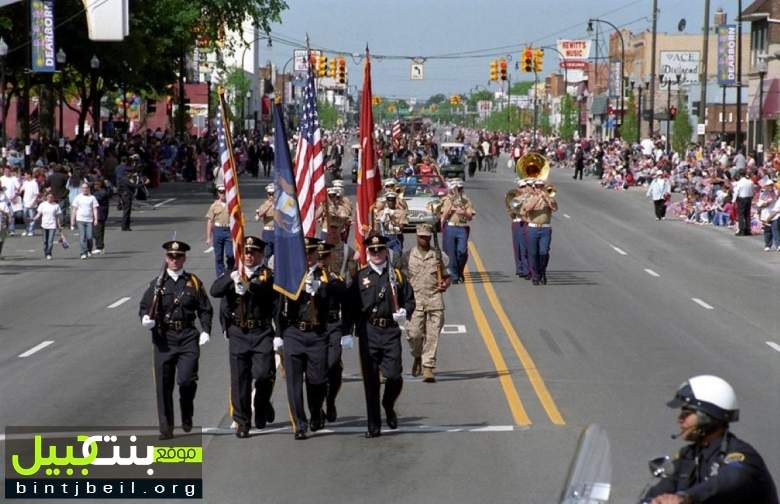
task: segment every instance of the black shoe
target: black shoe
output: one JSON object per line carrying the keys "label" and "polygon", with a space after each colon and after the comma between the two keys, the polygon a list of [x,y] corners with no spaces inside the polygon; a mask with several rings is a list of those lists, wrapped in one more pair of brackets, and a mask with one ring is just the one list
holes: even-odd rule
{"label": "black shoe", "polygon": [[324,416],[323,412],[320,412],[320,415],[311,419],[310,424],[310,428],[313,433],[324,428],[325,422]]}
{"label": "black shoe", "polygon": [[532,283],[535,287],[536,286],[540,285],[540,282],[538,280],[534,279],[533,281],[532,279]]}
{"label": "black shoe", "polygon": [[162,433],[158,436],[158,440],[168,440],[173,438],[174,437],[172,431],[166,431],[164,432],[160,432]]}
{"label": "black shoe", "polygon": [[381,436],[381,431],[378,430],[374,431],[370,430],[366,432],[365,433],[365,438],[377,438]]}
{"label": "black shoe", "polygon": [[241,427],[241,426],[237,428],[236,433],[236,437],[240,438],[241,439],[245,439],[250,437],[249,432],[249,428],[250,427],[246,426]]}
{"label": "black shoe", "polygon": [[325,417],[328,422],[335,422],[337,419],[337,412],[335,402],[331,400],[327,401]]}
{"label": "black shoe", "polygon": [[385,408],[386,418],[386,422],[388,426],[392,431],[398,428],[398,419],[396,414],[393,409]]}
{"label": "black shoe", "polygon": [[300,430],[296,432],[294,436],[295,440],[306,440],[307,438],[306,431],[304,430]]}
{"label": "black shoe", "polygon": [[547,283],[547,278],[545,273],[541,278],[540,281],[543,285],[546,285]]}
{"label": "black shoe", "polygon": [[182,422],[182,430],[186,433],[192,432],[191,431],[193,427],[193,423],[191,418],[187,419],[183,419]]}
{"label": "black shoe", "polygon": [[263,408],[256,408],[255,413],[255,424],[258,429],[263,429],[266,427],[267,419],[267,415]]}
{"label": "black shoe", "polygon": [[269,400],[266,406],[265,411],[265,418],[267,423],[273,423],[275,419],[275,410]]}

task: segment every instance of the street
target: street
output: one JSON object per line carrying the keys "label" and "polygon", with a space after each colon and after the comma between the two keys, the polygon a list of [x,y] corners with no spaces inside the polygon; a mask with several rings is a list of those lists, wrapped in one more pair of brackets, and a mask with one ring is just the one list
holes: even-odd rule
{"label": "street", "polygon": [[[570,171],[554,168],[550,179],[557,187],[560,210],[554,215],[549,284],[540,288],[514,276],[510,226],[502,201],[515,178],[502,158],[497,173],[481,173],[466,182],[466,192],[476,207],[465,284],[453,285],[446,294],[446,326],[441,339],[436,384],[428,384],[408,374],[412,362],[404,342],[404,388],[398,404],[400,429],[377,439],[363,439],[366,415],[357,350],[344,350],[345,382],[338,401],[339,419],[304,442],[295,442],[289,428],[284,381],[278,376],[273,396],[277,420],[247,440],[235,438],[228,412],[229,380],[227,346],[215,317],[210,344],[202,346],[194,421],[204,429],[204,502],[400,502],[558,502],[581,430],[593,422],[605,427],[612,447],[612,502],[635,502],[648,478],[647,459],[675,452],[681,443],[669,438],[676,430],[676,412],[663,406],[681,382],[696,374],[719,374],[736,388],[742,416],[732,429],[760,450],[776,480],[780,474],[780,444],[775,419],[780,407],[780,341],[777,310],[780,253],[762,254],[758,238],[737,238],[725,229],[687,225],[679,221],[656,221],[642,189],[620,192],[603,190],[594,178],[573,182]],[[210,286],[214,279],[214,260],[205,243],[205,215],[212,198],[202,184],[171,183],[152,193],[156,207],[134,212],[132,232],[120,233],[114,204],[107,230],[105,255],[79,260],[77,236],[68,230],[69,251],[56,245],[52,261],[42,259],[40,236],[8,239],[0,267],[0,336],[0,425],[156,425],[150,332],[141,327],[137,313],[141,294],[158,273],[163,252],[159,245],[173,236],[192,245],[185,267]],[[260,234],[252,217],[269,179],[242,178],[240,187],[248,234]],[[347,194],[354,198],[354,185],[347,183]]]}

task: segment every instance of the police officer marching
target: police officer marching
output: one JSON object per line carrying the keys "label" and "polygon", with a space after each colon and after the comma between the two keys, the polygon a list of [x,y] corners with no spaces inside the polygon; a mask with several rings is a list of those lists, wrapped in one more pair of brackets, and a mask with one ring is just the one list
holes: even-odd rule
{"label": "police officer marching", "polygon": [[387,425],[391,429],[398,428],[398,420],[394,407],[403,387],[402,370],[401,327],[413,314],[415,307],[414,294],[402,272],[392,267],[388,259],[387,237],[371,233],[364,240],[368,255],[368,266],[361,270],[351,290],[353,302],[356,309],[356,333],[359,339],[359,349],[367,411],[367,438],[379,437],[381,433],[380,395],[380,370],[386,380],[381,403],[385,411]]}
{"label": "police officer marching", "polygon": [[679,387],[674,398],[666,404],[672,408],[680,408],[678,419],[679,432],[673,438],[681,438],[691,443],[682,448],[673,462],[672,472],[646,492],[641,502],[655,504],[684,504],[695,503],[722,504],[742,502],[747,503],[778,504],[778,498],[775,484],[762,458],[754,448],[730,432],[730,424],[738,420],[739,412],[735,391],[725,380],[713,375],[701,375],[690,378]]}
{"label": "police officer marching", "polygon": [[[140,301],[139,314],[144,328],[151,330],[154,349],[154,374],[157,398],[160,440],[172,439],[174,424],[173,391],[176,383],[179,387],[183,432],[190,432],[193,426],[194,398],[197,390],[199,346],[209,342],[213,310],[207,294],[199,277],[183,270],[189,245],[180,241],[173,240],[162,244],[165,251],[164,267],[159,276],[151,282]],[[194,324],[195,318],[199,319],[201,331],[199,336]]]}
{"label": "police officer marching", "polygon": [[331,270],[332,252],[335,248],[333,244],[323,242],[317,245],[318,265],[328,276],[329,285],[327,302],[328,306],[327,326],[326,331],[328,337],[326,409],[325,417],[328,422],[334,422],[337,418],[337,412],[335,401],[342,384],[343,363],[342,358],[342,347],[349,348],[353,347],[351,313],[349,307],[347,285],[344,278]]}
{"label": "police officer marching", "polygon": [[[328,317],[328,298],[331,294],[329,275],[318,266],[318,247],[322,240],[306,237],[305,241],[308,269],[304,289],[296,300],[284,298],[278,311],[277,333],[282,340],[274,340],[274,350],[283,347],[287,393],[294,424],[295,439],[300,440],[306,439],[310,427],[312,432],[322,429],[325,421],[321,413],[327,385],[328,345],[327,323]],[[306,394],[311,420],[308,421],[303,400],[304,376],[306,385]]]}
{"label": "police officer marching", "polygon": [[[237,425],[236,436],[240,438],[248,438],[252,419],[252,410],[254,405],[256,427],[262,429],[275,418],[275,412],[270,401],[275,381],[275,367],[272,320],[279,297],[273,288],[273,272],[263,265],[265,242],[256,236],[247,236],[244,241],[244,276],[237,270],[218,278],[211,287],[211,295],[222,299],[220,309],[220,320],[228,340],[231,384],[231,407],[233,419]],[[255,392],[253,404],[252,397],[253,388]]]}
{"label": "police officer marching", "polygon": [[516,275],[521,278],[531,279],[528,257],[528,226],[526,220],[526,216],[523,212],[523,206],[529,194],[528,181],[525,179],[516,179],[517,188],[508,191],[505,199],[506,209],[509,216],[512,222],[511,226],[513,246],[513,250],[516,268]]}
{"label": "police officer marching", "polygon": [[424,382],[435,383],[434,370],[436,366],[439,336],[444,323],[444,305],[443,294],[449,285],[449,277],[446,273],[448,258],[438,250],[431,247],[431,241],[434,231],[430,224],[424,223],[418,225],[416,230],[417,244],[405,253],[401,262],[401,268],[408,278],[414,294],[415,308],[407,329],[407,339],[410,345],[413,358],[412,375],[416,377],[422,374]]}
{"label": "police officer marching", "polygon": [[461,283],[463,279],[463,274],[468,258],[468,240],[470,232],[470,222],[476,215],[476,211],[470,199],[463,194],[463,181],[459,178],[454,178],[449,181],[450,193],[442,199],[441,218],[444,249],[450,259],[449,269],[453,284]]}
{"label": "police officer marching", "polygon": [[261,237],[265,244],[264,258],[267,260],[273,256],[274,250],[274,223],[275,201],[275,185],[271,183],[265,187],[267,196],[266,200],[260,205],[256,211],[255,219],[261,222],[262,228]]}

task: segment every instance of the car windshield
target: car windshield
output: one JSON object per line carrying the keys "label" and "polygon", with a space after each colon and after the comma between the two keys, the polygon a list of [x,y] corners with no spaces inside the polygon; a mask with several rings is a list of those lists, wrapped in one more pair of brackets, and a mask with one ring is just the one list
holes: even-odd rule
{"label": "car windshield", "polygon": [[446,184],[438,178],[434,178],[430,181],[424,182],[415,177],[408,177],[402,181],[401,186],[404,188],[404,197],[427,196],[437,195],[441,190],[446,188]]}

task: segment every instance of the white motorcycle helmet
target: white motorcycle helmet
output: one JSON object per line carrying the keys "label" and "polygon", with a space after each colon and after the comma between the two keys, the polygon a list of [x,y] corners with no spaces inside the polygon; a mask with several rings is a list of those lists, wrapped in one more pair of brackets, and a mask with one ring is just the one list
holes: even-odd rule
{"label": "white motorcycle helmet", "polygon": [[710,375],[700,375],[691,378],[680,385],[674,398],[666,404],[672,408],[687,407],[706,414],[717,422],[726,423],[737,421],[739,417],[739,410],[735,391],[728,382],[716,376]]}

